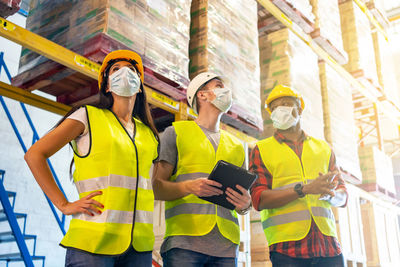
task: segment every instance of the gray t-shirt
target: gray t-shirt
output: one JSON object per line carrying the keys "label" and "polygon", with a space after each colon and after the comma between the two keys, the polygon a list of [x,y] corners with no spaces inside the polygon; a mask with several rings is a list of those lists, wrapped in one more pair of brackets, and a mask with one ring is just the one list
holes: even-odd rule
{"label": "gray t-shirt", "polygon": [[[170,249],[177,248],[185,249],[217,257],[236,257],[238,249],[238,246],[220,234],[217,224],[209,233],[203,236],[170,236],[165,239],[161,247],[161,253],[164,253]],[[176,143],[176,133],[174,127],[170,125],[161,136],[160,149],[159,157],[157,161],[165,161],[174,166],[174,172],[175,174],[178,160],[178,155]],[[200,126],[200,127],[211,143],[216,151],[220,140],[220,132],[214,132]]]}

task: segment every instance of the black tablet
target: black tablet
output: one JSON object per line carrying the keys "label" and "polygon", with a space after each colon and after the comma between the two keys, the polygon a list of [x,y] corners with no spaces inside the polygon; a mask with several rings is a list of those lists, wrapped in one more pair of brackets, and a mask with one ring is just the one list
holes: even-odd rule
{"label": "black tablet", "polygon": [[220,189],[225,193],[220,195],[207,197],[199,197],[202,199],[224,207],[231,210],[235,210],[235,206],[229,202],[228,202],[226,193],[225,192],[228,186],[229,187],[241,194],[241,193],[236,187],[236,185],[240,185],[248,190],[258,176],[244,169],[232,164],[222,160],[219,160],[212,171],[207,179],[213,180],[223,185]]}

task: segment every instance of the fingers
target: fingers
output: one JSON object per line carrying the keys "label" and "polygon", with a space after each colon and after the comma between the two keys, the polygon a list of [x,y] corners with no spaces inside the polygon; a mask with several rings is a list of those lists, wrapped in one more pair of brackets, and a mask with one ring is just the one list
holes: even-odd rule
{"label": "fingers", "polygon": [[78,213],[84,213],[90,216],[94,216],[94,214],[88,210],[84,208],[80,208],[79,210],[78,208]]}
{"label": "fingers", "polygon": [[223,186],[219,183],[215,181],[207,179],[205,179],[204,182],[209,185],[218,187],[222,187]]}
{"label": "fingers", "polygon": [[212,189],[208,190],[210,189],[203,189],[201,190],[196,194],[197,196],[206,197],[218,195],[221,195],[223,192],[220,190],[215,188],[209,187]]}
{"label": "fingers", "polygon": [[336,189],[336,187],[337,187],[339,182],[337,181],[333,181],[333,182],[329,184],[329,188],[332,189]]}
{"label": "fingers", "polygon": [[[227,200],[231,203],[237,208],[243,209],[249,206],[250,198],[247,191],[245,190],[244,194],[241,194],[230,188],[226,188],[228,189],[225,191],[227,196]],[[243,186],[242,189],[244,189]]]}
{"label": "fingers", "polygon": [[226,198],[228,202],[229,202],[237,208],[240,208],[240,204],[238,202],[233,200],[229,197]]}
{"label": "fingers", "polygon": [[227,188],[226,193],[230,198],[236,201],[240,201],[241,200],[243,195],[230,188]]}
{"label": "fingers", "polygon": [[96,196],[101,195],[102,195],[102,191],[96,191],[94,192],[93,192],[84,197],[86,199],[90,199]]}
{"label": "fingers", "polygon": [[248,191],[243,187],[239,185],[236,185],[236,188],[240,190],[242,193],[244,195],[248,194]]}
{"label": "fingers", "polygon": [[98,207],[99,208],[104,208],[104,205],[97,201],[92,199],[91,199],[87,202],[93,205]]}

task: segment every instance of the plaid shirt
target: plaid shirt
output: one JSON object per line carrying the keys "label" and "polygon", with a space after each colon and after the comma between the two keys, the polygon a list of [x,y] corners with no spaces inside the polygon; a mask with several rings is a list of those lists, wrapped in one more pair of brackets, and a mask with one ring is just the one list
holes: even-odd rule
{"label": "plaid shirt", "polygon": [[[331,257],[341,254],[341,249],[340,244],[335,237],[327,236],[323,235],[317,226],[313,219],[312,221],[311,227],[307,236],[301,240],[277,243],[269,246],[269,250],[290,256],[296,258],[330,257]],[[261,193],[265,190],[271,190],[273,177],[263,163],[257,145],[251,152],[249,167],[252,172],[258,175],[258,178],[251,189],[251,193],[253,205],[256,210],[259,210],[259,206]],[[273,137],[280,143],[285,142],[297,155],[301,159],[304,141],[309,137],[303,132],[302,137],[299,142],[294,142],[285,138],[285,137],[277,131]],[[335,156],[332,150],[329,166],[329,171],[333,171],[337,169]],[[339,184],[337,189],[342,188],[346,190],[346,188],[343,180],[339,175],[337,177]]]}

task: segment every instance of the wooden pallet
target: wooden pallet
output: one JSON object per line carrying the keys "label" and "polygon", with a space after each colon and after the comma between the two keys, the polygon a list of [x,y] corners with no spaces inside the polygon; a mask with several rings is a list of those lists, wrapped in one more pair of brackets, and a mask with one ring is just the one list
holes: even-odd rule
{"label": "wooden pallet", "polygon": [[304,32],[308,34],[312,32],[314,29],[314,23],[304,16],[301,12],[294,8],[291,4],[284,0],[272,0],[273,3],[284,13],[292,20],[294,24],[298,25]]}
{"label": "wooden pallet", "polygon": [[258,27],[259,35],[266,34],[277,31],[286,27],[278,20],[273,16],[271,15],[267,17],[265,17],[263,18],[258,20]]}
{"label": "wooden pallet", "polygon": [[[39,90],[57,97],[57,101],[66,104],[73,104],[81,100],[96,94],[98,91],[97,81],[94,80],[50,60],[42,60],[43,62],[34,67],[34,71],[28,69],[14,77],[12,83],[13,85],[30,91]],[[145,70],[145,84],[150,87],[159,91],[177,100],[185,99],[186,86],[189,80],[182,77],[179,81],[180,83],[175,82],[154,71],[149,67],[154,65],[149,59],[143,58]],[[101,63],[105,56],[110,52],[119,49],[130,49],[102,33],[88,40],[83,44],[72,49],[74,51],[96,62]]]}
{"label": "wooden pallet", "polygon": [[221,120],[224,123],[235,128],[236,129],[244,133],[254,137],[258,137],[261,132],[259,128],[252,122],[250,122],[246,119],[237,113],[235,113],[231,111],[228,112],[222,115]]}
{"label": "wooden pallet", "polygon": [[320,46],[336,61],[340,64],[342,65],[347,64],[348,60],[348,56],[346,52],[337,48],[331,43],[329,39],[321,35],[320,30],[321,29],[317,29],[310,33],[310,34],[313,40]]}
{"label": "wooden pallet", "polygon": [[389,201],[395,201],[397,200],[396,193],[394,193],[384,188],[378,184],[376,183],[367,183],[363,184],[357,185],[364,190]]}

